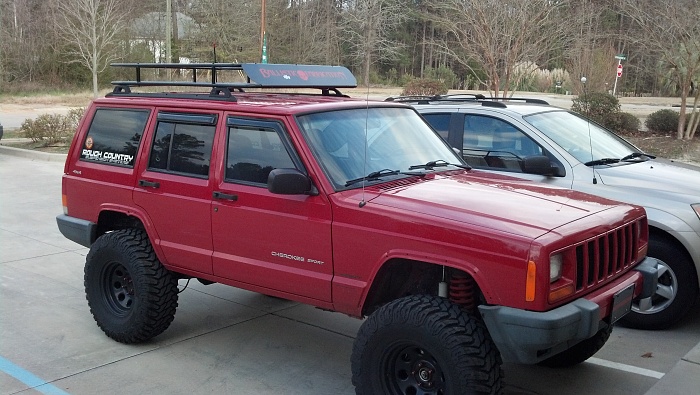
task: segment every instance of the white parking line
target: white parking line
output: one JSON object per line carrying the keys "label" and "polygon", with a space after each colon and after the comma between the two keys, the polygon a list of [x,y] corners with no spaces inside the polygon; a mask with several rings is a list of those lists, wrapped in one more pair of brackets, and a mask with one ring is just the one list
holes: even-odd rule
{"label": "white parking line", "polygon": [[587,359],[586,362],[614,369],[641,375],[658,379],[661,379],[665,374],[660,372],[615,362],[605,360],[593,357]]}

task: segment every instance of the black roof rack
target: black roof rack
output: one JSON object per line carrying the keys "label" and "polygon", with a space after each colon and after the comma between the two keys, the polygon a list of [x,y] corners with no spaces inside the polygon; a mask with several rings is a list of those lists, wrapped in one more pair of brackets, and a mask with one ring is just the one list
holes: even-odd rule
{"label": "black roof rack", "polygon": [[484,106],[505,107],[503,102],[516,101],[534,104],[539,104],[550,105],[547,101],[541,99],[512,97],[510,98],[487,97],[482,94],[472,94],[460,93],[458,94],[426,96],[415,95],[392,97],[387,98],[386,101],[409,102],[415,102],[418,104],[428,104],[431,102],[451,102],[455,103],[468,102],[481,102]]}
{"label": "black roof rack", "polygon": [[[236,99],[231,96],[231,92],[242,92],[247,88],[303,88],[320,89],[324,95],[344,96],[337,88],[353,88],[357,86],[356,79],[347,68],[340,66],[273,64],[246,63],[242,64],[230,63],[111,63],[113,67],[131,68],[135,70],[135,80],[113,81],[114,89],[110,95],[127,95],[132,94],[130,87],[165,86],[196,87],[212,87],[209,97],[213,98]],[[191,81],[157,80],[144,80],[142,76],[142,69],[156,69],[185,70],[191,74]],[[241,80],[246,82],[220,82],[219,77],[223,71],[230,71],[237,72]],[[202,73],[210,81],[204,82],[197,80]],[[149,94],[160,96],[164,94]],[[142,93],[138,95],[149,95]]]}

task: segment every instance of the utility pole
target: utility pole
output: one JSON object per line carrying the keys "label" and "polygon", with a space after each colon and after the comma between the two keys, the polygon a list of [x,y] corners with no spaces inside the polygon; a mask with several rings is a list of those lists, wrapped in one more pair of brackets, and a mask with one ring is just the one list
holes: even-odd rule
{"label": "utility pole", "polygon": [[267,47],[265,26],[266,26],[265,18],[266,14],[266,0],[261,0],[261,25],[260,23],[261,28],[260,39],[260,53],[261,63],[267,63]]}
{"label": "utility pole", "polygon": [[171,19],[172,15],[172,0],[166,0],[166,13],[165,17],[166,23],[166,63],[172,63],[172,49],[171,45],[172,37],[172,28],[171,23],[172,23]]}

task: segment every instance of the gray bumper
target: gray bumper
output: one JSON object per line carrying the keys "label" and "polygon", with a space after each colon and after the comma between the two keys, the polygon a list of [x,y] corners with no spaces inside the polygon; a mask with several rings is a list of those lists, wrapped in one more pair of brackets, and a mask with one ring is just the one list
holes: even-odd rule
{"label": "gray bumper", "polygon": [[[501,353],[503,361],[530,364],[534,364],[569,348],[579,342],[594,336],[606,323],[600,320],[600,307],[595,303],[584,298],[580,298],[560,307],[546,312],[535,312],[501,306],[480,305],[479,310],[493,340]],[[639,298],[652,296],[655,291],[657,283],[656,259],[647,258],[634,269],[642,275],[644,282]]]}
{"label": "gray bumper", "polygon": [[537,363],[546,358],[567,349],[577,343],[593,336],[599,330],[599,306],[595,303],[585,299],[578,299],[566,305],[547,312],[534,312],[502,306],[479,306],[480,312],[495,343],[501,354],[504,361],[531,364]]}
{"label": "gray bumper", "polygon": [[97,227],[97,224],[84,220],[61,214],[56,217],[58,227],[61,233],[68,239],[89,248],[95,239]]}

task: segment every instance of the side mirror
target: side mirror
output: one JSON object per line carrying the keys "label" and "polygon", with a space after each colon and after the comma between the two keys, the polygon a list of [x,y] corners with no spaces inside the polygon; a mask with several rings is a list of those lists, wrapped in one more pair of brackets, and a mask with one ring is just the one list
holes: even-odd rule
{"label": "side mirror", "polygon": [[546,156],[540,156],[533,156],[525,157],[522,162],[523,168],[524,173],[541,175],[544,176],[564,176],[564,174],[561,174],[563,170],[559,166],[553,165],[550,159]]}
{"label": "side mirror", "polygon": [[299,194],[310,195],[315,195],[317,193],[311,182],[310,178],[296,169],[273,169],[268,176],[267,186],[269,191],[276,194],[295,195]]}

